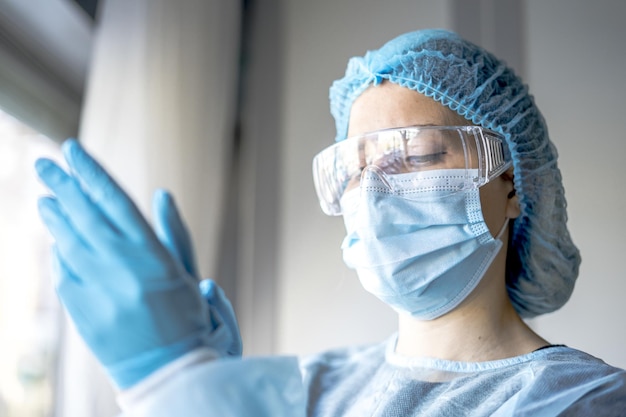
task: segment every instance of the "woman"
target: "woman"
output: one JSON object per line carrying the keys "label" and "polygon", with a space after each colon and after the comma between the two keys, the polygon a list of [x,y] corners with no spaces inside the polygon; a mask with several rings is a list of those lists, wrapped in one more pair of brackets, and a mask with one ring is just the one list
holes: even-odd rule
{"label": "woman", "polygon": [[342,246],[346,263],[356,270],[364,287],[395,309],[400,317],[398,333],[380,345],[329,351],[297,362],[293,358],[217,359],[241,355],[238,329],[228,301],[214,284],[206,281],[196,287],[187,235],[171,199],[160,192],[156,201],[156,234],[150,228],[124,192],[74,141],[63,146],[72,176],[47,159],[37,162],[38,173],[55,195],[41,200],[40,213],[56,240],[60,297],[85,341],[122,391],[120,401],[129,415],[246,415],[325,416],[572,415],[621,415],[626,408],[626,373],[578,350],[551,344],[533,332],[521,319],[557,310],[571,295],[581,259],[566,230],[565,200],[554,149],[542,117],[522,81],[496,57],[447,31],[429,30],[404,34],[375,51],[350,61],[345,77],[331,87],[331,110],[336,121],[338,143],[321,152],[314,160],[314,175],[322,209],[328,214],[344,216],[347,234]]}
{"label": "woman", "polygon": [[[542,117],[522,81],[495,56],[445,30],[427,30],[402,35],[376,50],[350,61],[344,78],[333,83],[330,96],[339,143],[319,154],[313,166],[322,208],[329,214],[343,214],[348,234],[342,246],[346,263],[356,270],[364,287],[399,312],[399,333],[380,346],[329,352],[309,359],[305,366],[310,391],[309,410],[311,415],[556,415],[562,413],[586,415],[603,410],[613,416],[626,409],[625,374],[586,354],[563,346],[554,346],[532,331],[522,319],[553,311],[565,304],[573,289],[581,259],[567,232],[564,194],[555,150]],[[360,189],[352,189],[349,178],[360,175]],[[489,159],[494,150],[502,153],[491,166]]]}

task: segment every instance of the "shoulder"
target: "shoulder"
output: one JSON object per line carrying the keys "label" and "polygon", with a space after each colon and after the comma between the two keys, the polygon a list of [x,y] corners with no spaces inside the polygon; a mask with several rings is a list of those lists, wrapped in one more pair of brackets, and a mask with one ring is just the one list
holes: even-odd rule
{"label": "shoulder", "polygon": [[345,388],[361,385],[371,377],[385,362],[385,357],[388,341],[377,344],[335,349],[309,356],[300,359],[300,367],[305,386],[311,391],[327,392],[332,391],[340,391]]}
{"label": "shoulder", "polygon": [[303,381],[308,396],[307,415],[345,415],[346,411],[358,393],[385,363],[385,354],[387,342],[381,344],[335,349],[301,358],[300,365]]}
{"label": "shoulder", "polygon": [[570,370],[564,373],[567,375],[576,374],[580,377],[592,378],[607,375],[623,375],[626,371],[610,365],[598,358],[582,351],[564,346],[559,346],[535,352],[535,357],[533,362],[534,366],[537,371],[558,369],[563,371]]}
{"label": "shoulder", "polygon": [[378,344],[339,348],[330,350],[300,358],[300,366],[304,375],[312,375],[329,372],[342,372],[352,368],[366,364],[375,364],[384,362],[385,358],[385,351],[387,342]]}
{"label": "shoulder", "polygon": [[550,408],[557,407],[567,415],[626,415],[626,370],[614,367],[591,355],[575,349],[564,347],[547,349],[543,352],[538,352],[538,356],[532,363],[532,368],[534,382],[528,393],[528,404]]}

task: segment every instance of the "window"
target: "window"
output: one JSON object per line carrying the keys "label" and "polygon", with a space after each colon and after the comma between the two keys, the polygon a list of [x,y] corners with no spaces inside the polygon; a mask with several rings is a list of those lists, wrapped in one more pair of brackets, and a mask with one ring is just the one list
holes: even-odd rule
{"label": "window", "polygon": [[47,191],[37,180],[33,165],[37,157],[46,156],[60,160],[59,145],[0,110],[0,417],[23,417],[52,415],[56,361],[60,336],[60,308],[53,289],[49,254],[51,240],[38,216],[36,200]]}

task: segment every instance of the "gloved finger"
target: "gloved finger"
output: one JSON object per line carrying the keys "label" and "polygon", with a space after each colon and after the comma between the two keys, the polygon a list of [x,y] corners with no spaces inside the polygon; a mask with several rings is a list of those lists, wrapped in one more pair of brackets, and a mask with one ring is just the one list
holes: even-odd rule
{"label": "gloved finger", "polygon": [[170,193],[164,190],[157,190],[154,195],[152,208],[153,208],[154,227],[156,235],[163,245],[167,248],[174,258],[178,260],[189,274],[195,278],[199,277],[196,265],[192,241],[187,229],[178,210],[174,200]]}
{"label": "gloved finger", "polygon": [[38,208],[41,219],[55,240],[57,250],[61,256],[72,260],[75,264],[90,257],[85,256],[85,252],[91,252],[91,247],[81,237],[75,230],[71,222],[67,217],[60,206],[58,200],[52,197],[41,197],[38,201]]}
{"label": "gloved finger", "polygon": [[134,203],[123,190],[98,162],[94,159],[74,140],[67,140],[62,146],[64,156],[73,173],[78,179],[94,203],[99,207],[102,212],[117,229],[134,240],[139,240],[145,238],[146,234],[153,234],[152,230]]}
{"label": "gloved finger", "polygon": [[242,342],[236,316],[232,305],[221,288],[217,284],[214,280],[206,279],[200,282],[200,286],[201,292],[208,303],[212,310],[218,314],[220,319],[230,333],[230,343],[225,348],[229,356],[241,356],[242,352]]}
{"label": "gloved finger", "polygon": [[[58,247],[53,246],[52,251],[52,261],[55,281],[54,282],[55,289],[60,300],[66,309],[68,309],[68,300],[73,298],[72,294],[76,292],[77,288],[81,285],[81,280],[73,272],[63,260],[59,252]],[[71,305],[69,307],[71,310]]]}
{"label": "gloved finger", "polygon": [[[56,197],[56,201],[62,205],[64,211],[71,220],[75,230],[82,236],[84,240],[89,240],[89,236],[112,238],[116,235],[116,231],[84,192],[76,180],[68,174],[55,163],[48,159],[40,159],[35,162],[35,167],[39,177],[52,192]],[[97,235],[93,232],[97,231]]]}
{"label": "gloved finger", "polygon": [[58,247],[56,244],[51,247],[52,263],[52,267],[54,274],[55,282],[54,280],[54,285],[58,292],[67,292],[63,290],[70,284],[81,284],[82,280],[76,275],[62,258]]}
{"label": "gloved finger", "polygon": [[[89,322],[91,313],[84,310],[84,303],[75,301],[80,300],[89,299],[91,308],[96,301],[93,296],[102,296],[98,293],[95,294],[89,291],[89,287],[76,275],[63,258],[56,247],[53,247],[53,269],[56,275],[55,284],[55,289],[61,303],[74,323],[77,321],[84,323]],[[93,333],[101,330],[94,326],[83,326],[85,325],[76,328],[83,337],[92,337],[89,333]]]}

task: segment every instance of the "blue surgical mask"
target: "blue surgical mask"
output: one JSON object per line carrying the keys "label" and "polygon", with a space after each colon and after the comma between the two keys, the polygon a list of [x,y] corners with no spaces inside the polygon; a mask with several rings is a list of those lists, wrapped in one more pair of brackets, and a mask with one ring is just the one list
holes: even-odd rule
{"label": "blue surgical mask", "polygon": [[[346,193],[341,201],[347,233],[342,245],[344,261],[350,267],[355,269],[364,288],[398,311],[425,320],[434,319],[450,311],[460,304],[478,284],[502,246],[499,238],[508,224],[508,218],[495,240],[483,219],[478,188],[455,192],[456,184],[465,180],[464,170],[438,170],[429,172],[427,181],[415,181],[415,173],[386,176],[366,167],[359,187]],[[428,186],[416,186],[417,182]]]}

